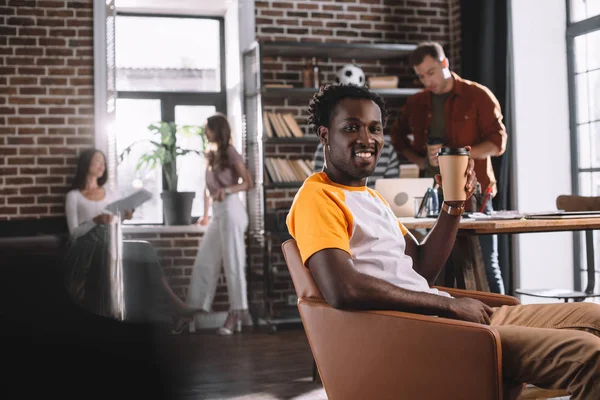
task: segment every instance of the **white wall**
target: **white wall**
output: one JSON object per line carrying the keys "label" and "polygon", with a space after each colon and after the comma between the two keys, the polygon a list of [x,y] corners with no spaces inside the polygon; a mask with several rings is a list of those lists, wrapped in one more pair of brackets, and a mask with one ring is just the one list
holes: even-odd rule
{"label": "white wall", "polygon": [[[516,189],[516,208],[522,211],[543,211],[556,209],[555,200],[558,195],[571,193],[568,89],[566,51],[566,9],[564,0],[511,0],[514,72],[515,133],[509,133],[509,140],[514,140],[515,158],[513,184]],[[573,288],[573,250],[571,233],[533,233],[515,235],[515,288]],[[528,303],[539,302],[534,298],[525,295],[521,302]]]}
{"label": "white wall", "polygon": [[241,153],[242,139],[242,103],[241,68],[241,62],[239,42],[239,10],[237,1],[232,1],[225,14],[225,45],[227,108],[228,119],[232,127],[234,145]]}
{"label": "white wall", "polygon": [[248,49],[256,37],[255,32],[255,8],[254,1],[248,0],[239,0],[239,6],[239,43],[240,49],[242,52]]}

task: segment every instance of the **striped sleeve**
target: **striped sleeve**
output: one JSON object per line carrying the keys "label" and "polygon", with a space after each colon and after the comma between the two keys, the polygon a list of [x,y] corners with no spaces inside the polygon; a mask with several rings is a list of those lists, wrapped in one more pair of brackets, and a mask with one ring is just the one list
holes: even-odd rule
{"label": "striped sleeve", "polygon": [[389,154],[387,167],[384,173],[384,178],[399,178],[399,161],[395,149],[390,145],[386,145],[389,149]]}

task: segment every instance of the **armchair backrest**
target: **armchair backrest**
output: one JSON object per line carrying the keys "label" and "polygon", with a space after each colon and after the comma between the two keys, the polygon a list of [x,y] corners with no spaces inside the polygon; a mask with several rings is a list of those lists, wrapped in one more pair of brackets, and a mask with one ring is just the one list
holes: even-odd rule
{"label": "armchair backrest", "polygon": [[600,197],[596,196],[589,196],[567,195],[559,195],[556,200],[556,205],[558,209],[561,209],[567,212],[590,211],[600,211]]}
{"label": "armchair backrest", "polygon": [[324,299],[316,284],[308,268],[303,265],[300,253],[295,240],[291,238],[282,244],[282,249],[298,298],[313,298]]}

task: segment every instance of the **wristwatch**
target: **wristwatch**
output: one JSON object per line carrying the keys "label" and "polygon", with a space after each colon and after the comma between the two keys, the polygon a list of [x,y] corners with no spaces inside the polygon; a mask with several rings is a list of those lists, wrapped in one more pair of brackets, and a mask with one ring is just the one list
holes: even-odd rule
{"label": "wristwatch", "polygon": [[229,195],[232,194],[231,191],[232,190],[228,187],[224,189],[224,191],[225,195]]}
{"label": "wristwatch", "polygon": [[445,202],[443,202],[442,208],[442,212],[443,211],[450,215],[457,216],[461,216],[463,213],[465,209],[465,203],[463,202],[461,206],[452,206]]}

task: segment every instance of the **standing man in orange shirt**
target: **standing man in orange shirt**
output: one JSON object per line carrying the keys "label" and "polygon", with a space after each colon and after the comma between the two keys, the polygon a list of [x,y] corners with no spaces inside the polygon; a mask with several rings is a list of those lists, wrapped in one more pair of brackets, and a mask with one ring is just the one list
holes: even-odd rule
{"label": "standing man in orange shirt", "polygon": [[[482,85],[463,79],[449,69],[449,62],[440,43],[426,42],[420,44],[410,56],[409,61],[425,90],[410,97],[390,133],[391,140],[397,152],[418,166],[421,171],[421,176],[432,177],[440,172],[437,162],[437,148],[431,145],[428,151],[428,143],[441,143],[445,146],[452,147],[471,146],[471,156],[475,161],[475,171],[484,194],[490,188],[492,198],[497,194],[496,180],[492,166],[491,157],[502,155],[506,148],[507,136],[499,103],[490,90]],[[504,294],[504,286],[498,261],[497,235],[480,236],[480,240],[487,278],[492,292]],[[492,212],[492,203],[490,198],[486,205],[486,213]]]}

